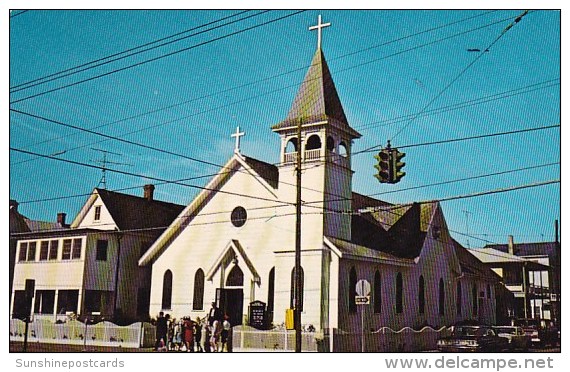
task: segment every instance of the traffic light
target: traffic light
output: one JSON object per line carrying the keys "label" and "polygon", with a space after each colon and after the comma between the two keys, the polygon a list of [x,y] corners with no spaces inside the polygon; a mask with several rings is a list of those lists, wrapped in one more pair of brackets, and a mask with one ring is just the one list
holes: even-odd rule
{"label": "traffic light", "polygon": [[401,161],[401,160],[406,154],[398,151],[397,149],[392,149],[391,159],[392,163],[391,162],[392,168],[392,176],[391,183],[397,183],[407,174],[400,170],[407,164]]}
{"label": "traffic light", "polygon": [[378,159],[378,164],[375,165],[375,167],[378,171],[378,173],[374,175],[379,181],[381,183],[390,183],[392,179],[392,152],[388,149],[382,149],[378,154],[374,156],[377,161]]}

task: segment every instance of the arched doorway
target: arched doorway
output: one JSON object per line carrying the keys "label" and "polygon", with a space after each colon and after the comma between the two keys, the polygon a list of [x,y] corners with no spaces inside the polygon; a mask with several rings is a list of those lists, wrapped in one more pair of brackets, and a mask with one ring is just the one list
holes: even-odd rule
{"label": "arched doorway", "polygon": [[218,288],[216,292],[216,301],[223,315],[228,315],[230,324],[233,326],[242,324],[243,312],[243,290],[244,276],[243,272],[239,266],[235,264],[227,275],[224,288]]}

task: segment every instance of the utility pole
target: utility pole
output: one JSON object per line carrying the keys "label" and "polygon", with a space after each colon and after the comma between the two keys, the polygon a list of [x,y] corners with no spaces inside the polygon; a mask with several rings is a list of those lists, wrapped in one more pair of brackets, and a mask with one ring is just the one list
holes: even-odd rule
{"label": "utility pole", "polygon": [[301,261],[301,169],[302,161],[301,163],[302,149],[301,142],[302,126],[300,118],[297,125],[297,151],[296,174],[296,220],[295,243],[295,281],[294,312],[295,344],[295,352],[301,352],[301,307],[301,285],[300,281]]}

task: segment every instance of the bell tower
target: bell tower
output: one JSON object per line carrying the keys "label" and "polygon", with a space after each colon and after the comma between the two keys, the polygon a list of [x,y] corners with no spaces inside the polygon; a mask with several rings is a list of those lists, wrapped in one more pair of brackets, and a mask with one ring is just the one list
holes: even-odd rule
{"label": "bell tower", "polygon": [[[319,24],[310,28],[318,30],[319,35],[317,48],[307,72],[285,120],[273,126],[272,130],[281,136],[279,173],[280,185],[280,199],[287,201],[295,201],[294,185],[296,181],[295,177],[298,146],[301,146],[303,221],[303,244],[322,244],[322,235],[348,240],[351,238],[351,214],[342,212],[351,211],[352,184],[351,151],[353,140],[361,136],[348,123],[321,47],[321,29],[331,24],[322,24],[319,16]],[[296,137],[299,123],[301,127],[301,139]]]}

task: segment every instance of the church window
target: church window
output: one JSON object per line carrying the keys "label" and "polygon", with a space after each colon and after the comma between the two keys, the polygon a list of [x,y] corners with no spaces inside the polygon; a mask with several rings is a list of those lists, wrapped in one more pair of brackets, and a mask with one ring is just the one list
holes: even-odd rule
{"label": "church window", "polygon": [[334,152],[335,148],[335,146],[334,139],[330,136],[327,137],[326,146],[328,151]]}
{"label": "church window", "polygon": [[419,313],[424,315],[425,311],[425,281],[423,276],[420,276],[419,279],[418,297]]}
{"label": "church window", "polygon": [[374,303],[373,305],[374,307],[374,313],[381,313],[382,302],[381,295],[382,297],[381,278],[379,271],[377,270],[375,274],[374,281],[373,293],[374,297],[373,299]]}
{"label": "church window", "polygon": [[164,275],[163,279],[162,298],[162,309],[166,310],[170,310],[171,309],[172,299],[172,284],[173,276],[171,271],[167,270]]}
{"label": "church window", "polygon": [[236,265],[234,265],[234,266],[231,270],[226,280],[226,285],[229,286],[243,286],[244,279],[244,275],[241,269]]}
{"label": "church window", "polygon": [[402,313],[403,309],[403,284],[402,275],[401,273],[397,273],[396,280],[396,299],[395,303],[396,309],[396,313]]}
{"label": "church window", "polygon": [[232,224],[236,227],[240,227],[244,225],[247,219],[247,213],[244,207],[239,206],[234,208],[231,214],[231,220]]}
{"label": "church window", "polygon": [[456,297],[457,295],[456,301],[457,315],[461,315],[462,313],[462,288],[461,283],[459,280],[457,283],[457,290]]}
{"label": "church window", "polygon": [[296,152],[298,148],[297,145],[297,138],[293,138],[288,141],[285,149],[285,153],[291,153]]}
{"label": "church window", "polygon": [[305,150],[311,150],[320,149],[321,147],[321,141],[320,137],[316,134],[314,134],[308,137]]}
{"label": "church window", "polygon": [[355,300],[356,294],[356,290],[357,278],[356,271],[354,267],[352,267],[349,274],[349,286],[348,297],[349,295],[348,302],[348,307],[349,313],[356,313],[357,311],[356,298]]}
{"label": "church window", "polygon": [[445,313],[445,290],[443,278],[440,278],[439,285],[439,315],[443,316]]}
{"label": "church window", "polygon": [[347,157],[348,155],[348,149],[345,143],[344,142],[340,142],[339,145],[339,155],[344,156],[342,157]]}
{"label": "church window", "polygon": [[[304,293],[304,272],[302,267],[301,266],[299,273],[299,283],[300,281],[299,290],[300,290],[299,295],[299,307],[301,311],[303,311]],[[295,302],[295,268],[293,268],[291,275],[291,287],[290,308],[294,310]]]}
{"label": "church window", "polygon": [[204,288],[204,273],[202,269],[198,269],[195,274],[194,281],[193,304],[193,310],[203,310]]}
{"label": "church window", "polygon": [[269,274],[268,283],[267,307],[267,311],[270,317],[273,312],[274,305],[275,285],[275,269],[274,267],[270,270]]}

